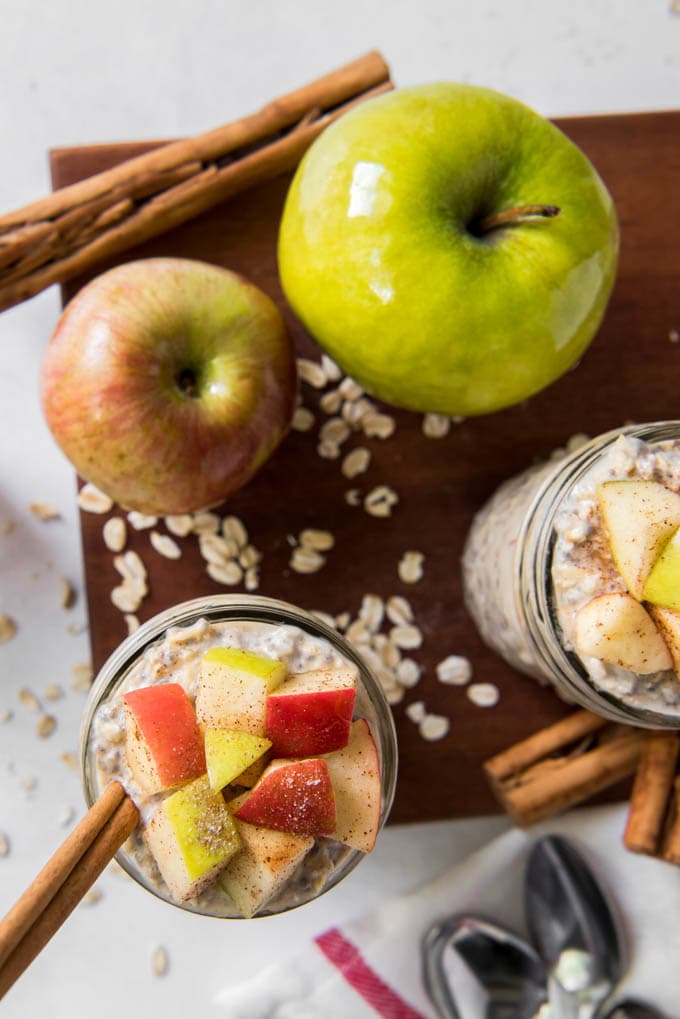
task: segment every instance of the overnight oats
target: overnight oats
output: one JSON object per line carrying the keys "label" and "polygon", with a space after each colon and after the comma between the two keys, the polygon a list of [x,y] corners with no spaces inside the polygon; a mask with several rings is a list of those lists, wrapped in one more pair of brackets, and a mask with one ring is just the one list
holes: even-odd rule
{"label": "overnight oats", "polygon": [[248,596],[228,596],[190,601],[154,618],[124,642],[104,666],[91,691],[81,734],[81,751],[86,797],[90,805],[111,781],[118,780],[138,807],[141,823],[116,858],[126,871],[146,888],[167,901],[204,915],[235,918],[279,913],[305,903],[337,884],[371,849],[391,807],[396,779],[396,738],[391,713],[378,682],[347,641],[313,616],[279,601]]}
{"label": "overnight oats", "polygon": [[577,436],[548,460],[503,484],[474,518],[463,555],[464,598],[485,642],[518,669],[543,682],[552,682],[560,695],[614,720],[651,727],[680,729],[680,421],[624,427],[591,440]]}

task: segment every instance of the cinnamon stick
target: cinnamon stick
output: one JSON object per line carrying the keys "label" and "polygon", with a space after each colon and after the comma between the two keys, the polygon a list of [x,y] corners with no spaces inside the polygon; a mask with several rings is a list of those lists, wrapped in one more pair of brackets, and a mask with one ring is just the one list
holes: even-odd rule
{"label": "cinnamon stick", "polygon": [[586,710],[579,710],[493,757],[484,764],[484,768],[490,780],[498,782],[520,772],[549,755],[598,731],[608,724],[607,720]]}
{"label": "cinnamon stick", "polygon": [[659,849],[669,802],[673,788],[675,772],[680,748],[680,737],[675,732],[650,732],[645,735],[632,792],[624,839],[625,847],[633,852],[655,855]]}
{"label": "cinnamon stick", "polygon": [[392,88],[388,67],[379,53],[373,52],[271,103],[257,113],[190,139],[170,143],[64,189],[0,218],[0,311],[38,293],[53,282],[69,280],[100,260],[164,232],[205,211],[243,189],[293,169],[307,148],[323,129],[358,103]]}
{"label": "cinnamon stick", "polygon": [[670,822],[663,840],[661,855],[663,859],[676,865],[680,865],[680,777],[676,777],[673,783],[671,802],[672,809]]}
{"label": "cinnamon stick", "polygon": [[129,798],[125,797],[89,847],[45,906],[11,953],[0,967],[0,999],[6,993],[47,943],[73,910],[135,828],[139,819],[137,808]]}

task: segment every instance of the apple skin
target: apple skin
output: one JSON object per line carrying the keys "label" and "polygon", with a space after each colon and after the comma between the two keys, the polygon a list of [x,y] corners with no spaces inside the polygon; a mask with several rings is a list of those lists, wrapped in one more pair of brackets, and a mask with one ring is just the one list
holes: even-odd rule
{"label": "apple skin", "polygon": [[42,401],[47,423],[61,449],[84,479],[93,482],[123,507],[157,515],[181,513],[216,505],[248,481],[274,450],[288,430],[294,408],[297,380],[292,346],[279,311],[265,294],[241,277],[222,268],[187,259],[151,258],[114,267],[87,284],[65,308],[46,350],[42,367]]}
{"label": "apple skin", "polygon": [[[580,358],[598,328],[615,278],[618,252],[618,227],[612,199],[587,157],[550,122],[512,98],[478,86],[440,83],[400,89],[362,104],[328,127],[308,150],[288,191],[279,237],[279,267],[284,291],[292,308],[321,347],[372,394],[409,410],[468,416],[494,411],[521,401],[558,378]],[[483,217],[529,203],[559,206],[559,214],[475,236],[469,227]]]}

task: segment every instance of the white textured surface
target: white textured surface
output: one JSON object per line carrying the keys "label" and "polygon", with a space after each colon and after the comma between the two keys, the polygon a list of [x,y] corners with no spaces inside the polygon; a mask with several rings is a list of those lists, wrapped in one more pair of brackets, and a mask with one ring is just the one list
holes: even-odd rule
{"label": "white textured surface", "polygon": [[[680,17],[670,14],[669,0],[572,0],[568,3],[542,0],[347,0],[342,4],[305,0],[215,3],[208,0],[121,0],[107,5],[78,0],[47,4],[31,0],[2,0],[0,35],[2,174],[0,178],[0,210],[10,210],[49,189],[46,152],[50,146],[195,133],[241,114],[374,46],[384,51],[399,85],[444,78],[472,81],[508,91],[549,115],[673,107],[680,95]],[[6,908],[65,834],[59,819],[69,805],[81,811],[78,779],[57,760],[62,750],[75,750],[83,695],[73,692],[52,707],[60,722],[55,735],[41,742],[34,737],[36,719],[17,701],[17,689],[27,684],[39,695],[49,682],[70,686],[70,666],[87,658],[87,637],[68,634],[66,624],[84,617],[83,597],[69,614],[59,607],[59,578],[66,575],[82,590],[74,476],[47,433],[39,411],[38,372],[41,353],[59,312],[56,288],[0,316],[0,422],[0,520],[15,520],[15,532],[0,536],[0,610],[18,619],[18,638],[0,648],[0,707],[14,710],[14,720],[0,727],[0,829],[10,837],[11,855],[0,861],[0,913]],[[299,947],[308,936],[383,899],[390,892],[413,888],[488,838],[504,822],[491,820],[389,830],[376,852],[344,886],[309,907],[281,919],[235,925],[206,921],[167,908],[112,874],[100,881],[105,896],[97,905],[80,909],[2,1004],[6,1019],[39,1016],[60,1017],[142,1015],[147,1007],[171,1019],[192,1008],[204,1018],[221,1013],[212,1002],[218,988]],[[160,942],[169,950],[170,971],[163,979],[151,977],[151,952]],[[26,509],[34,499],[54,504],[63,518],[40,524]],[[20,782],[33,775],[37,788],[26,793]]]}

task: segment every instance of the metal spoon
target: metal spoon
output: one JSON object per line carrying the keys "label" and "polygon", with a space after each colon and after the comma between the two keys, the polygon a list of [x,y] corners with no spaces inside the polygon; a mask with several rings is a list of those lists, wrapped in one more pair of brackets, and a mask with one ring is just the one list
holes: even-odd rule
{"label": "metal spoon", "polygon": [[529,855],[525,881],[525,902],[527,922],[531,939],[548,970],[550,1000],[557,1014],[580,1019],[592,1019],[621,979],[623,968],[620,940],[609,905],[588,866],[573,846],[565,839],[555,835],[545,837],[536,842]]}
{"label": "metal spoon", "polygon": [[661,1012],[649,1004],[634,1000],[623,1000],[614,1005],[612,1009],[605,1014],[601,1019],[665,1019]]}
{"label": "metal spoon", "polygon": [[480,917],[464,915],[448,919],[430,928],[423,943],[424,985],[441,1019],[535,1019],[547,1000],[545,967],[535,951],[513,932]]}

